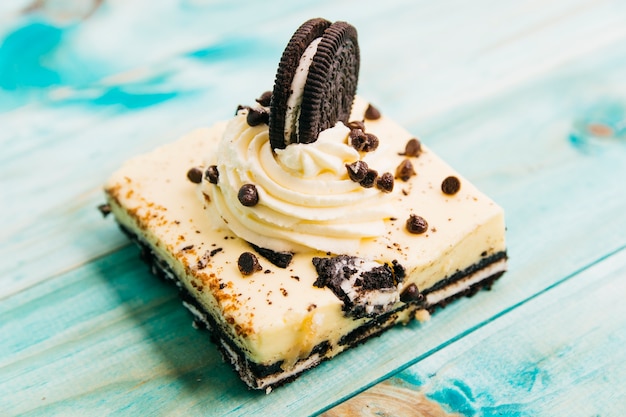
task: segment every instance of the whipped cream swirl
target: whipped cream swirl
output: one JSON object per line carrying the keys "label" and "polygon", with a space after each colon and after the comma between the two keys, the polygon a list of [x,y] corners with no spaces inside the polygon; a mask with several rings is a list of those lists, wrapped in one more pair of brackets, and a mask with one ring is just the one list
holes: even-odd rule
{"label": "whipped cream swirl", "polygon": [[[393,215],[388,195],[375,188],[365,188],[350,180],[345,165],[361,159],[359,153],[348,144],[349,129],[341,123],[320,133],[318,141],[307,144],[290,144],[284,149],[273,152],[270,144],[267,124],[251,127],[246,121],[247,109],[243,109],[228,123],[217,151],[213,153],[206,165],[217,165],[220,179],[216,185],[204,180],[199,191],[211,200],[206,206],[210,216],[222,219],[225,226],[239,237],[258,246],[276,251],[297,251],[305,248],[335,253],[353,253],[358,250],[362,239],[372,238],[383,234],[385,220]],[[239,190],[243,184],[255,184],[259,197],[258,205],[245,207],[238,199]],[[377,158],[374,152],[367,155],[368,164]]]}

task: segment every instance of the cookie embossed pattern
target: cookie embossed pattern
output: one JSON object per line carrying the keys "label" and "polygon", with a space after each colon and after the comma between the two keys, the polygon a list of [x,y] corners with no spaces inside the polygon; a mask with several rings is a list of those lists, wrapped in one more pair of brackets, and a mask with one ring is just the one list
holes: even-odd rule
{"label": "cookie embossed pattern", "polygon": [[125,233],[138,244],[155,273],[177,284],[186,307],[193,313],[197,325],[208,328],[221,354],[250,388],[269,391],[322,362],[398,324],[427,319],[431,313],[455,299],[489,287],[507,268],[503,210],[417,139],[356,93],[360,61],[357,30],[351,24],[318,18],[307,21],[293,34],[280,61],[273,90],[261,94],[254,105],[240,105],[232,119],[195,131],[174,142],[128,161],[105,184],[108,207]]}

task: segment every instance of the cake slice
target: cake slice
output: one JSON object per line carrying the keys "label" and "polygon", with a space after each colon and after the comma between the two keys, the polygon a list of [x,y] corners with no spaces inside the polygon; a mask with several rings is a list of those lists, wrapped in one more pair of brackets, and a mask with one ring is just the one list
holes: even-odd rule
{"label": "cake slice", "polygon": [[[346,23],[312,19],[299,28],[283,55],[273,92],[262,95],[254,106],[240,106],[234,118],[193,132],[174,142],[126,162],[105,184],[107,204],[122,230],[140,246],[142,257],[156,274],[177,283],[184,304],[194,315],[196,325],[208,328],[221,353],[250,388],[271,390],[321,362],[399,323],[428,318],[429,313],[459,297],[490,286],[506,269],[504,211],[418,140],[355,93],[358,70],[358,47],[355,29]],[[318,61],[330,61],[325,68]]]}

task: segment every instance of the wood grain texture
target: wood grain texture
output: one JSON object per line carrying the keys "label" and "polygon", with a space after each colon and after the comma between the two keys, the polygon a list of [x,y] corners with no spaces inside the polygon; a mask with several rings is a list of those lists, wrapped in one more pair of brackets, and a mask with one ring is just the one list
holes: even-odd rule
{"label": "wood grain texture", "polygon": [[575,274],[556,286],[547,290],[466,336],[462,343],[456,343],[403,371],[389,381],[401,381],[395,385],[415,390],[428,399],[465,415],[498,415],[515,416],[558,415],[579,416],[604,415],[617,416],[623,414],[626,404],[626,392],[622,388],[625,375],[622,364],[626,362],[626,305],[623,300],[626,289],[626,249],[621,251]]}
{"label": "wood grain texture", "polygon": [[[0,415],[309,415],[327,411],[367,388],[387,392],[400,385],[403,400],[438,403],[444,412],[468,415],[622,415],[626,405],[619,382],[626,380],[624,320],[626,226],[624,184],[626,173],[626,3],[617,1],[556,0],[515,2],[395,1],[366,4],[357,1],[279,2],[272,8],[260,2],[141,1],[92,3],[94,10],[45,1],[23,13],[25,1],[4,2],[0,8],[0,342]],[[412,323],[340,356],[268,396],[247,391],[220,358],[205,334],[194,330],[173,289],[153,278],[109,218],[104,221],[96,208],[102,201],[101,183],[128,157],[168,142],[187,131],[231,116],[238,104],[246,104],[271,87],[279,55],[292,32],[303,20],[315,16],[351,21],[359,31],[362,59],[359,93],[409,129],[506,209],[510,270],[492,291],[451,305],[424,324]],[[611,135],[593,135],[590,126],[608,126]]]}
{"label": "wood grain texture", "polygon": [[321,414],[321,417],[352,417],[365,416],[394,417],[398,416],[409,417],[460,417],[457,413],[448,413],[436,402],[429,399],[415,387],[407,384],[401,379],[395,378],[391,378],[382,382],[352,398]]}

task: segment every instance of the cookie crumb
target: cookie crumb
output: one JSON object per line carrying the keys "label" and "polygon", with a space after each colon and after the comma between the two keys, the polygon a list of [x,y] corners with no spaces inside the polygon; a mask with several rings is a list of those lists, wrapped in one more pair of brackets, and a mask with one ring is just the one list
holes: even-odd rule
{"label": "cookie crumb", "polygon": [[197,269],[202,269],[206,268],[209,262],[211,256],[210,251],[205,251],[205,252],[198,260],[196,264]]}
{"label": "cookie crumb", "polygon": [[111,208],[109,204],[102,204],[98,206],[98,210],[99,210],[103,217],[107,217],[111,212]]}
{"label": "cookie crumb", "polygon": [[248,242],[251,247],[259,254],[276,266],[280,268],[287,268],[291,262],[295,253],[291,252],[279,252],[271,250],[272,249],[262,248],[250,242]]}

